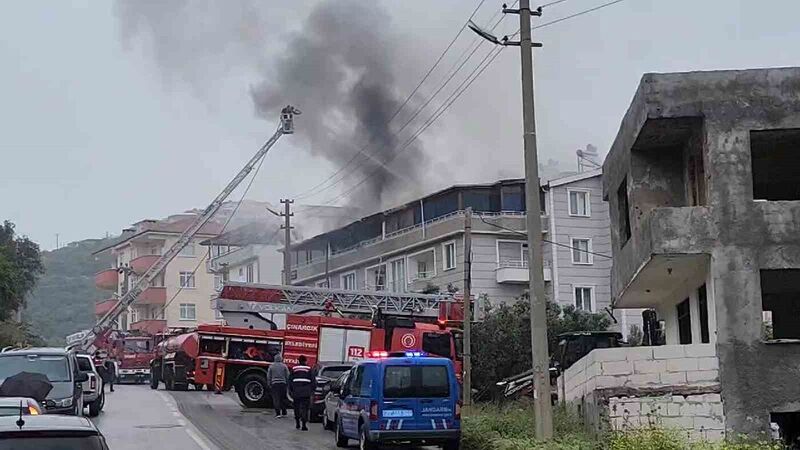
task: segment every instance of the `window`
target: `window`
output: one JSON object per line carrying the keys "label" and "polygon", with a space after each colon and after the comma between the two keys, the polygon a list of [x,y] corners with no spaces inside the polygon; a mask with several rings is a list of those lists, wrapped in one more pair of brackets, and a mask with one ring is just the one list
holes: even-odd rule
{"label": "window", "polygon": [[350,395],[358,397],[366,397],[370,396],[371,384],[368,376],[365,376],[365,366],[357,366],[351,374],[349,385]]}
{"label": "window", "polygon": [[89,358],[83,357],[78,357],[77,360],[79,370],[84,371],[90,372],[93,370],[92,366],[91,361]]}
{"label": "window", "polygon": [[356,275],[354,271],[350,273],[344,274],[341,277],[341,288],[347,290],[356,290]]}
{"label": "window", "polygon": [[631,233],[628,198],[627,185],[627,178],[624,178],[617,190],[617,198],[618,218],[620,246],[621,248],[630,239]]}
{"label": "window", "polygon": [[386,264],[382,264],[366,269],[367,287],[378,291],[382,291],[386,289]]}
{"label": "window", "polygon": [[451,345],[450,333],[443,333],[427,332],[423,334],[422,350],[427,353],[444,357],[450,358],[452,354]]}
{"label": "window", "polygon": [[251,283],[255,281],[254,272],[254,265],[255,264],[251,263],[247,265],[246,270],[246,282],[247,282]]}
{"label": "window", "polygon": [[321,288],[329,288],[327,279],[316,283],[316,287]]}
{"label": "window", "polygon": [[777,269],[773,270],[760,270],[762,304],[763,330],[765,340],[786,339],[800,339],[800,269]]}
{"label": "window", "polygon": [[195,278],[194,273],[190,272],[179,272],[179,286],[182,288],[195,288]]}
{"label": "window", "polygon": [[753,199],[775,201],[786,200],[800,200],[800,160],[797,156],[797,152],[800,147],[800,129],[775,129],[771,130],[750,131],[750,138],[753,190]]}
{"label": "window", "polygon": [[527,244],[521,241],[497,241],[498,263],[498,267],[513,267],[522,268],[527,267]]}
{"label": "window", "polygon": [[677,305],[677,316],[679,336],[679,343],[682,345],[687,345],[692,343],[691,323],[690,304],[689,299],[686,299]]}
{"label": "window", "polygon": [[187,246],[182,249],[179,253],[180,256],[189,257],[194,257],[195,255],[195,245],[191,243],[190,242]]}
{"label": "window", "polygon": [[574,287],[575,305],[576,309],[590,312],[593,311],[593,287]]}
{"label": "window", "polygon": [[443,244],[443,252],[444,256],[443,261],[444,270],[448,270],[456,268],[456,253],[455,242],[451,241]]}
{"label": "window", "polygon": [[390,273],[389,290],[393,292],[406,292],[405,259],[397,259],[389,263]]}
{"label": "window", "polygon": [[702,285],[698,290],[698,304],[700,320],[701,343],[710,343],[709,328],[708,316],[707,293],[706,286]]}
{"label": "window", "polygon": [[224,280],[223,275],[219,274],[215,274],[214,277],[214,290],[218,292],[222,290],[224,284]]}
{"label": "window", "polygon": [[431,398],[441,398],[448,397],[450,393],[450,382],[446,366],[427,365],[423,366],[386,366],[384,374],[384,398],[414,398],[418,397]]}
{"label": "window", "polygon": [[196,308],[195,304],[187,303],[180,303],[180,320],[196,320]]}
{"label": "window", "polygon": [[435,250],[431,248],[409,255],[407,259],[408,263],[407,262],[411,282],[430,279],[436,275]]}
{"label": "window", "polygon": [[591,240],[584,238],[574,238],[571,240],[572,254],[572,262],[575,264],[592,264],[593,262],[591,251],[592,251]]}
{"label": "window", "polygon": [[590,206],[589,197],[590,195],[588,191],[568,190],[569,206],[569,215],[571,216],[590,217]]}

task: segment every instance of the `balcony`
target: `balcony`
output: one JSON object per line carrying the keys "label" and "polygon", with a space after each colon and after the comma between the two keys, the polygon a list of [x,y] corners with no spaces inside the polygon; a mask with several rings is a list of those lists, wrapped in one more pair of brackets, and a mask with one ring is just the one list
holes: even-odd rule
{"label": "balcony", "polygon": [[[496,282],[502,284],[529,284],[529,270],[527,260],[506,260],[500,262],[496,270]],[[552,267],[546,262],[543,271],[544,281],[548,282],[552,280]]]}
{"label": "balcony", "polygon": [[148,287],[140,294],[135,304],[142,305],[164,305],[166,302],[166,287]]}
{"label": "balcony", "polygon": [[112,298],[110,299],[103,300],[95,304],[95,316],[103,316],[111,310],[118,302],[118,300]]}
{"label": "balcony", "polygon": [[116,291],[118,287],[119,281],[119,274],[116,268],[110,268],[99,272],[95,274],[95,283],[96,287],[100,289]]}
{"label": "balcony", "polygon": [[138,275],[143,275],[160,257],[160,255],[143,255],[145,256],[140,256],[130,261],[130,266],[134,273]]}
{"label": "balcony", "polygon": [[148,334],[155,334],[165,332],[167,329],[167,324],[166,320],[150,319],[148,320],[142,320],[135,322],[131,323],[129,329],[134,330],[141,331]]}

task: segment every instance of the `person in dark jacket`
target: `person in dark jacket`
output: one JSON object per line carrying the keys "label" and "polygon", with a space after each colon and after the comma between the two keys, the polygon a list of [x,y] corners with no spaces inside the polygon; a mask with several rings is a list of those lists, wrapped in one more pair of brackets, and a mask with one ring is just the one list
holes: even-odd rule
{"label": "person in dark jacket", "polygon": [[298,359],[299,364],[292,368],[291,379],[289,388],[293,399],[296,429],[308,430],[307,423],[309,419],[310,405],[311,398],[316,388],[316,377],[311,368],[307,365],[307,361],[306,357],[301,355]]}
{"label": "person in dark jacket", "polygon": [[270,389],[277,418],[287,417],[287,410],[286,406],[287,402],[286,396],[287,388],[290,376],[290,372],[288,368],[284,363],[281,354],[276,354],[273,362],[269,367],[267,371],[267,382]]}
{"label": "person in dark jacket", "polygon": [[116,369],[116,365],[114,359],[109,358],[104,361],[103,365],[105,369],[106,375],[106,379],[104,379],[104,384],[108,384],[110,387],[110,392],[114,392],[114,383],[116,380],[117,373]]}

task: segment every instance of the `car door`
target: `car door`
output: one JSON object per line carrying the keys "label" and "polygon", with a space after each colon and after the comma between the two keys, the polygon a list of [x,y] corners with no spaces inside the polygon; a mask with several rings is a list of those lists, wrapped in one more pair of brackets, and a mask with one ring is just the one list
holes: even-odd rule
{"label": "car door", "polygon": [[[330,389],[326,395],[324,413],[329,421],[333,421],[335,416],[335,411],[339,406],[341,391],[346,384],[348,380],[349,371],[343,374],[331,383]],[[334,392],[338,390],[340,392]]]}
{"label": "car door", "polygon": [[432,427],[423,427],[415,420],[419,415],[419,404],[415,384],[417,378],[416,365],[408,361],[396,364],[387,364],[384,368],[382,393],[381,418],[387,429],[429,429]]}
{"label": "car door", "polygon": [[451,378],[452,371],[447,364],[419,364],[416,376],[418,380],[415,387],[418,397],[418,410],[415,416],[416,425],[421,429],[430,428],[436,430],[453,428],[455,416],[455,400],[458,396],[456,385]]}
{"label": "car door", "polygon": [[364,366],[360,365],[353,368],[346,390],[343,394],[340,410],[340,415],[344,432],[348,437],[357,438],[358,434],[358,420],[360,412],[360,407],[361,387],[364,375]]}

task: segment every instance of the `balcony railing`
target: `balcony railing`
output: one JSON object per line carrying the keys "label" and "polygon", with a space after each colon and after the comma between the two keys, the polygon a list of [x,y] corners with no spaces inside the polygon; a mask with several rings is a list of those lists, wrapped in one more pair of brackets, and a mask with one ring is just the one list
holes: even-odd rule
{"label": "balcony railing", "polygon": [[95,284],[99,289],[110,290],[116,290],[118,286],[119,282],[119,274],[116,268],[111,268],[98,272],[95,276]]}
{"label": "balcony railing", "polygon": [[431,270],[433,271],[419,272],[416,273],[411,276],[411,281],[414,282],[428,280],[432,278],[436,275],[435,271]]}
{"label": "balcony railing", "polygon": [[147,319],[134,322],[130,324],[130,330],[137,330],[145,332],[149,334],[155,334],[165,332],[167,329],[167,324],[166,320],[154,319]]}
{"label": "balcony railing", "polygon": [[160,257],[160,255],[144,255],[136,258],[130,261],[130,266],[134,273],[138,275],[143,275]]}
{"label": "balcony railing", "polygon": [[143,305],[164,305],[166,302],[166,287],[149,287],[144,289],[137,299],[136,304]]}
{"label": "balcony railing", "polygon": [[120,300],[113,298],[108,299],[95,303],[95,316],[102,316],[109,312]]}

